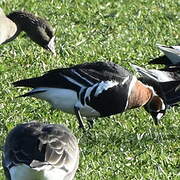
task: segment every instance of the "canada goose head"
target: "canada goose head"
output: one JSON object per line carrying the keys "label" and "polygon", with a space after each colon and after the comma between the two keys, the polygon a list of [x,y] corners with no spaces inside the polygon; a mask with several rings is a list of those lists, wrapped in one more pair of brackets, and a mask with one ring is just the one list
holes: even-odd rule
{"label": "canada goose head", "polygon": [[36,43],[45,49],[52,52],[54,55],[55,53],[55,44],[54,42],[55,38],[52,26],[46,21],[45,20],[30,13],[29,13],[22,11],[15,11],[6,16],[13,21],[17,26],[20,32],[21,31],[25,31],[30,38]]}

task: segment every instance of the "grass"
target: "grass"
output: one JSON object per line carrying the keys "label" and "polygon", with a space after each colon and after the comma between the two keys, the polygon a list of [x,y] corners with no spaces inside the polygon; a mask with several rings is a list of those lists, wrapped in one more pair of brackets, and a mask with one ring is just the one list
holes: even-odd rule
{"label": "grass", "polygon": [[[76,0],[62,1],[46,0],[42,1],[38,0],[2,0],[0,5],[7,14],[14,10],[24,9],[43,17],[50,21],[56,31],[56,43],[57,57],[53,56],[31,41],[23,33],[15,40],[5,45],[0,45],[0,84],[1,88],[0,109],[0,142],[2,147],[7,134],[16,124],[28,121],[35,120],[54,123],[62,123],[67,125],[75,134],[79,140],[79,145],[81,150],[80,163],[76,176],[77,180],[99,180],[103,179],[110,180],[135,180],[176,180],[180,179],[180,128],[179,123],[180,115],[178,107],[170,109],[162,120],[162,124],[158,126],[154,125],[151,117],[145,112],[143,108],[129,111],[122,114],[106,118],[98,119],[95,123],[94,128],[90,130],[89,134],[84,134],[79,131],[75,117],[64,113],[56,111],[52,114],[50,107],[47,103],[30,98],[14,98],[26,91],[12,87],[11,82],[24,78],[40,75],[44,72],[57,67],[67,67],[75,64],[100,60],[109,60],[122,65],[131,71],[130,62],[145,67],[150,68],[158,68],[158,66],[151,66],[146,63],[154,57],[161,55],[160,51],[156,47],[156,43],[171,45],[175,45],[180,43],[180,34],[179,30],[180,18],[179,8],[180,4],[179,0],[156,0],[152,1],[144,0],[138,0],[134,1],[126,0]],[[0,167],[0,180],[4,179],[3,171]]]}

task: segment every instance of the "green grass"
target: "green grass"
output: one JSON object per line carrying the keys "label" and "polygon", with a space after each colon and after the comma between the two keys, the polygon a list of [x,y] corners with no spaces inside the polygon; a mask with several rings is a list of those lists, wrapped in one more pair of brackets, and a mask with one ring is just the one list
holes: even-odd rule
{"label": "green grass", "polygon": [[[66,124],[75,134],[79,140],[79,144],[81,151],[79,168],[76,175],[76,179],[81,180],[99,180],[103,179],[108,180],[129,180],[133,179],[142,180],[176,180],[180,179],[180,130],[179,121],[180,117],[179,108],[174,108],[170,109],[162,120],[162,124],[158,126],[154,125],[151,117],[145,112],[143,108],[126,112],[122,114],[107,118],[98,119],[95,123],[94,128],[90,130],[89,134],[84,134],[79,131],[77,122],[75,116],[56,111],[52,113],[49,106],[46,102],[28,98],[14,98],[26,91],[12,87],[11,82],[24,78],[32,77],[43,74],[43,72],[59,67],[67,67],[71,65],[86,62],[91,62],[99,60],[109,60],[122,65],[131,71],[130,63],[137,64],[147,68],[158,67],[148,65],[147,62],[154,57],[161,55],[160,51],[156,48],[156,43],[171,45],[180,44],[180,14],[179,10],[180,4],[179,0],[156,0],[152,1],[144,0],[138,0],[134,1],[126,0],[74,0],[64,1],[46,0],[42,1],[38,0],[2,0],[0,5],[7,14],[13,10],[25,9],[40,16],[44,17],[51,22],[56,31],[56,43],[57,57],[53,56],[31,41],[23,33],[14,41],[5,45],[0,45],[0,84],[1,88],[0,109],[0,143],[1,147],[7,134],[16,124],[33,120]],[[0,167],[0,180],[4,179],[3,171]]]}

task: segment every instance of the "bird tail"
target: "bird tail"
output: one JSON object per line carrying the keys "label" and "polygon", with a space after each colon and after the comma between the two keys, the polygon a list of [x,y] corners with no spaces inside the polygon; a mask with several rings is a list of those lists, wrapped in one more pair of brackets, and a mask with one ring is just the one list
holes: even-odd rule
{"label": "bird tail", "polygon": [[17,98],[21,97],[34,96],[36,94],[42,93],[46,91],[47,90],[39,90],[35,91],[33,90],[31,91],[26,93],[22,95],[17,96]]}
{"label": "bird tail", "polygon": [[40,84],[39,79],[37,78],[29,78],[31,79],[26,79],[17,81],[12,83],[15,87],[29,87],[34,88],[39,86]]}
{"label": "bird tail", "polygon": [[171,62],[165,55],[163,56],[161,56],[151,60],[151,61],[148,62],[148,64],[160,64],[168,66],[173,64]]}

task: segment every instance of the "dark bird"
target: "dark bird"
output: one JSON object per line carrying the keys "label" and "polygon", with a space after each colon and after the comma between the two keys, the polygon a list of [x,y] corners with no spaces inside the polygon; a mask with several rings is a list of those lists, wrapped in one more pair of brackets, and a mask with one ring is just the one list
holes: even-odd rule
{"label": "dark bird", "polygon": [[180,65],[180,46],[170,46],[158,45],[159,49],[166,55],[162,56],[161,56],[150,61],[149,64],[162,64],[168,66],[176,65]]}
{"label": "dark bird", "polygon": [[46,124],[33,121],[31,122],[17,125],[14,129],[11,130],[6,139],[3,152],[3,166],[5,174],[7,180],[72,180],[75,174],[78,167],[79,159],[79,151],[77,139],[75,137],[66,127],[62,125],[52,124]]}
{"label": "dark bird", "polygon": [[166,108],[164,101],[163,96],[156,93],[153,88],[145,84],[140,81],[128,71],[122,67],[118,65],[111,62],[96,62],[92,63],[87,63],[78,65],[68,68],[64,68],[52,70],[43,75],[39,77],[21,80],[13,83],[14,86],[21,86],[34,88],[31,91],[21,96],[22,97],[30,96],[44,100],[50,103],[54,108],[59,109],[63,111],[68,113],[75,114],[79,122],[80,127],[83,127],[81,116],[90,117],[105,117],[126,111],[126,110],[143,106],[147,107],[149,113],[153,112],[153,118],[160,118],[159,114],[164,115]]}
{"label": "dark bird", "polygon": [[161,88],[164,93],[164,96],[166,100],[166,104],[170,107],[171,106],[177,105],[178,102],[179,104],[180,98],[180,67],[176,66],[173,67],[173,66],[161,69],[150,69],[148,70],[143,68],[136,65],[132,65],[132,66],[136,71],[142,75],[143,76],[139,79],[143,82],[144,80],[142,79],[146,79],[146,83],[147,83],[153,79],[154,82],[157,82]]}
{"label": "dark bird", "polygon": [[[54,35],[52,26],[46,21],[45,20],[30,13],[21,11],[16,11],[9,14],[3,18],[1,18],[5,20],[1,21],[0,22],[0,27],[2,26],[3,28],[2,30],[0,29],[0,39],[2,39],[4,40],[0,42],[0,44],[4,43],[3,44],[8,42],[16,38],[22,31],[26,32],[26,33],[30,38],[32,40],[39,45],[45,49],[50,51],[55,54],[55,45],[54,41],[55,37]],[[12,31],[14,27],[14,22],[16,26],[16,31]],[[5,30],[9,30],[6,33],[2,33],[1,35],[1,31],[3,32],[7,31]],[[6,34],[9,31],[9,34],[7,38],[7,34]]]}

